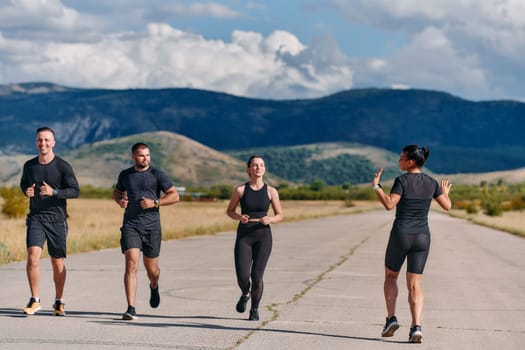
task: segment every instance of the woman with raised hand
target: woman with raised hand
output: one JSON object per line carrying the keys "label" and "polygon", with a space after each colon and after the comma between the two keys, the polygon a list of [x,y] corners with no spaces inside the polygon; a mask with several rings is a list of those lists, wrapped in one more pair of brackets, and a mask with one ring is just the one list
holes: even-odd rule
{"label": "woman with raised hand", "polygon": [[388,211],[396,207],[396,214],[386,251],[384,291],[387,313],[386,323],[382,332],[382,337],[392,337],[399,326],[395,313],[398,290],[397,281],[403,262],[407,259],[407,278],[408,297],[412,320],[409,336],[409,342],[418,343],[422,342],[421,317],[423,306],[423,291],[421,285],[421,279],[430,248],[430,232],[428,224],[428,213],[433,198],[445,210],[449,210],[452,204],[449,195],[451,185],[446,177],[439,182],[420,171],[429,155],[429,148],[415,145],[408,145],[403,148],[399,160],[399,168],[406,172],[395,179],[390,194],[385,193],[380,184],[380,180],[383,169],[379,169],[375,175],[372,182],[377,198]]}
{"label": "woman with raised hand", "polygon": [[[235,187],[227,209],[227,215],[231,218],[239,221],[234,251],[235,266],[238,284],[242,293],[236,305],[237,312],[242,313],[246,310],[247,301],[251,298],[251,307],[249,315],[249,320],[259,321],[258,307],[263,293],[263,276],[272,248],[272,234],[270,225],[284,219],[277,189],[266,184],[263,179],[265,172],[265,163],[261,156],[254,155],[247,161],[247,170],[249,181]],[[270,204],[274,213],[273,217],[268,215]],[[236,211],[239,203],[241,208],[241,214]]]}

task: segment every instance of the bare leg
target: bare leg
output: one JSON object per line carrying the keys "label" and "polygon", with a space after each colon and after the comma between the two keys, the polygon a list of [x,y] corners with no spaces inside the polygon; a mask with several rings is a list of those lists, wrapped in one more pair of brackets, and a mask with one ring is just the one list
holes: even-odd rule
{"label": "bare leg", "polygon": [[395,315],[396,308],[396,304],[398,293],[398,289],[397,280],[400,273],[391,270],[385,267],[385,271],[384,292],[385,300],[387,311],[387,317],[389,318]]}
{"label": "bare leg", "polygon": [[137,283],[138,259],[139,261],[140,250],[137,248],[130,248],[125,251],[125,269],[124,280],[125,292],[128,305],[135,307],[135,302]]}
{"label": "bare leg", "polygon": [[421,317],[423,306],[424,299],[423,290],[421,286],[421,280],[422,276],[421,274],[409,273],[407,271],[407,277],[408,299],[409,303],[411,312],[412,319],[412,323],[411,327],[417,325],[421,325]]}
{"label": "bare leg", "polygon": [[64,258],[51,258],[51,262],[53,270],[53,275],[55,287],[56,295],[56,299],[62,299],[63,297],[64,290],[67,272],[64,262]]}
{"label": "bare leg", "polygon": [[39,296],[39,284],[40,276],[39,263],[42,252],[41,248],[37,246],[32,246],[27,249],[27,258],[26,271],[28,279],[30,291],[32,296],[37,297]]}
{"label": "bare leg", "polygon": [[158,263],[158,257],[156,258],[149,258],[144,256],[143,259],[144,265],[146,269],[148,277],[150,281],[150,288],[154,289],[157,288],[160,275],[160,269]]}

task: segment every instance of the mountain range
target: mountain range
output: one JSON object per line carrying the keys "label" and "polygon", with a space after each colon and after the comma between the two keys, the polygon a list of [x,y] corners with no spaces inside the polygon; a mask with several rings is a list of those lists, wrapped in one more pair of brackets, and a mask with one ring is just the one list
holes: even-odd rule
{"label": "mountain range", "polygon": [[[83,145],[75,149],[67,150],[59,155],[70,163],[73,168],[81,186],[89,185],[98,188],[108,188],[114,186],[120,171],[133,166],[133,162],[131,158],[131,146],[136,142],[146,142],[150,147],[152,165],[166,172],[177,186],[203,187],[207,188],[218,185],[234,185],[247,181],[246,167],[245,162],[201,144],[184,136],[169,132],[162,131],[139,134]],[[0,169],[0,184],[16,186],[19,184],[24,162],[36,155],[36,150],[30,155],[0,155],[0,161],[3,165]],[[286,181],[268,172],[267,180],[274,183],[281,183]]]}
{"label": "mountain range", "polygon": [[[284,184],[292,185],[311,184],[319,180],[329,185],[354,185],[369,184],[373,174],[379,166],[385,169],[382,179],[384,184],[389,184],[394,177],[401,173],[397,166],[398,155],[383,149],[359,144],[337,143],[321,143],[315,144],[247,149],[225,153],[210,148],[192,139],[170,132],[161,131],[138,134],[83,145],[75,149],[68,150],[58,154],[71,163],[82,187],[87,185],[97,188],[113,188],[120,171],[131,166],[131,146],[137,142],[144,142],[150,145],[152,165],[165,171],[177,186],[195,188],[208,188],[217,186],[232,186],[247,181],[245,161],[254,153],[263,156],[267,165],[266,181],[276,186]],[[469,174],[461,173],[447,175],[454,184],[480,184],[483,180],[492,183],[503,180],[507,183],[521,183],[525,178],[525,167],[517,170]],[[5,186],[18,186],[24,162],[36,155],[32,154],[0,155],[0,183]],[[439,175],[425,168],[426,173],[437,178]]]}
{"label": "mountain range", "polygon": [[59,152],[74,150],[94,143],[147,132],[168,131],[187,137],[220,152],[229,152],[261,147],[294,146],[321,143],[350,143],[379,148],[397,154],[404,145],[413,143],[430,146],[431,154],[427,166],[437,173],[471,173],[514,169],[525,167],[525,142],[521,131],[525,126],[525,104],[517,101],[468,101],[443,92],[423,90],[362,89],[345,91],[321,98],[302,100],[267,100],[239,97],[221,93],[191,89],[140,89],[116,90],[71,88],[48,83],[27,83],[0,85],[0,129],[4,137],[0,141],[0,154],[7,155],[34,153],[34,133],[37,127],[44,125],[53,127],[57,133],[57,148]]}

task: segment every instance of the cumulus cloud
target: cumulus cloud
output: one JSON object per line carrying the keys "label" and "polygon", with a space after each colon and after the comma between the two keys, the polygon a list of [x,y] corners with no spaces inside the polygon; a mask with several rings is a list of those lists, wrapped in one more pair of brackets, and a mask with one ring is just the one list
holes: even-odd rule
{"label": "cumulus cloud", "polygon": [[49,0],[45,1],[35,0],[12,0],[7,2],[5,1],[0,2],[0,33],[7,37],[33,41],[44,40],[54,40],[58,41],[65,40],[69,41],[84,40],[92,40],[96,28],[104,28],[104,21],[92,15],[79,12],[73,8],[65,6],[60,0]]}
{"label": "cumulus cloud", "polygon": [[386,0],[332,0],[332,2],[348,20],[403,35],[407,43],[389,56],[354,60],[355,80],[358,85],[365,81],[380,85],[407,84],[415,87],[440,89],[473,99],[510,97],[524,100],[518,87],[525,77],[525,62],[522,58],[525,54],[525,2],[518,0],[465,0],[461,1],[451,0],[399,0],[394,2]]}
{"label": "cumulus cloud", "polygon": [[290,98],[319,96],[351,87],[352,74],[345,61],[338,55],[327,55],[324,49],[318,46],[306,47],[293,34],[283,31],[276,31],[265,37],[259,33],[235,30],[229,43],[219,40],[208,40],[202,36],[182,31],[164,23],[150,23],[145,32],[129,33],[118,33],[104,36],[100,41],[79,43],[41,41],[37,42],[0,37],[0,53],[3,63],[0,68],[1,81],[40,81],[52,79],[54,82],[70,86],[118,88],[155,87],[188,87],[227,92],[238,95],[269,98]]}
{"label": "cumulus cloud", "polygon": [[381,57],[347,57],[341,51],[336,41],[328,35],[318,36],[306,43],[301,41],[295,33],[275,27],[261,32],[232,29],[230,38],[220,40],[199,35],[197,30],[178,28],[177,24],[191,17],[223,23],[237,20],[244,25],[256,22],[255,13],[263,12],[267,18],[273,10],[270,4],[256,1],[130,0],[67,0],[12,0],[0,2],[0,83],[41,80],[82,87],[132,88],[141,87],[189,87],[228,92],[237,95],[268,98],[305,98],[322,96],[345,89],[367,86],[382,87],[410,86],[416,88],[443,90],[466,98],[479,99],[511,98],[525,100],[521,83],[525,78],[525,2],[518,0],[395,0],[329,0],[331,7],[320,6],[315,9],[335,8],[348,22],[403,36],[404,42]]}

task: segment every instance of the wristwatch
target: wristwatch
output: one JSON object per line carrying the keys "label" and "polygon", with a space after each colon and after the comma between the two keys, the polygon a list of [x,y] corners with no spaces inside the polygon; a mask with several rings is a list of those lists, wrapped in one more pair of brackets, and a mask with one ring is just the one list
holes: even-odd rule
{"label": "wristwatch", "polygon": [[379,189],[383,188],[382,187],[381,184],[378,184],[373,186],[374,190]]}
{"label": "wristwatch", "polygon": [[160,200],[158,199],[156,199],[154,200],[155,208],[159,208],[160,204]]}

